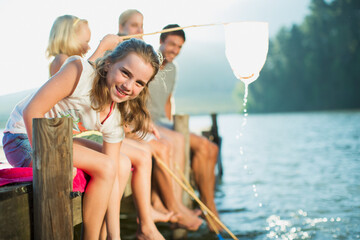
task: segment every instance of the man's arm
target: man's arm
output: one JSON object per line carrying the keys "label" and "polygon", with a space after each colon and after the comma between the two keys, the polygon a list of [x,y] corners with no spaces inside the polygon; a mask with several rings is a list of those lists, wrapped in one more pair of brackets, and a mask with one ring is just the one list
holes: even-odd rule
{"label": "man's arm", "polygon": [[172,98],[172,94],[170,94],[165,105],[165,113],[166,117],[170,120],[172,120],[172,104],[171,100]]}

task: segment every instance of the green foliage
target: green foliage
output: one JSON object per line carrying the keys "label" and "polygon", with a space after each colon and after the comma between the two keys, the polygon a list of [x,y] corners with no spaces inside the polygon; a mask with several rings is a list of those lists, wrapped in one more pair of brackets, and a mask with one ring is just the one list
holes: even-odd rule
{"label": "green foliage", "polygon": [[[269,43],[269,51],[266,63],[258,80],[249,86],[249,106],[252,112],[291,111],[336,109],[351,109],[360,107],[360,11],[360,0],[336,0],[332,1],[312,0],[310,7],[311,12],[300,25],[293,25],[290,29],[283,28],[278,33]],[[236,90],[236,95],[240,100],[243,96],[243,90]]]}

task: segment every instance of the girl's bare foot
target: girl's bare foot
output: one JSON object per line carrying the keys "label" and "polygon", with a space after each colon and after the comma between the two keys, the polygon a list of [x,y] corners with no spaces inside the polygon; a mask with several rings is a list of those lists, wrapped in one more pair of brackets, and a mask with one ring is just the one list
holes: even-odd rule
{"label": "girl's bare foot", "polygon": [[180,212],[175,215],[177,219],[176,224],[177,222],[178,227],[185,228],[190,231],[197,231],[203,222],[203,220],[193,214],[190,214],[190,215],[183,212]]}
{"label": "girl's bare foot", "polygon": [[172,211],[166,211],[166,213],[164,213],[155,209],[156,208],[151,207],[151,216],[153,221],[156,222],[169,222],[170,220],[174,214]]}
{"label": "girl's bare foot", "polygon": [[202,212],[200,209],[193,209],[192,211],[195,216],[201,216]]}
{"label": "girl's bare foot", "polygon": [[157,229],[154,223],[150,224],[149,224],[146,226],[142,225],[142,227],[140,224],[137,230],[136,237],[136,239],[143,240],[165,240],[165,239]]}

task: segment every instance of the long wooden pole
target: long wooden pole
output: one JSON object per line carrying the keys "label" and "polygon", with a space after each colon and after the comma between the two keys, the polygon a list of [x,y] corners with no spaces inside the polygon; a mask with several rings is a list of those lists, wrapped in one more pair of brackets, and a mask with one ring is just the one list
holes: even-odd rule
{"label": "long wooden pole", "polygon": [[175,180],[201,207],[206,210],[207,213],[222,227],[234,240],[238,240],[238,238],[226,227],[210,209],[204,204],[201,201],[181,180],[173,173],[171,169],[169,169],[167,165],[156,155],[154,156],[156,161],[156,162],[162,166]]}
{"label": "long wooden pole", "polygon": [[126,39],[132,38],[136,38],[144,36],[153,35],[161,33],[171,32],[173,31],[182,30],[187,28],[202,27],[212,26],[221,25],[225,25],[230,23],[215,23],[213,24],[209,24],[193,25],[182,27],[178,27],[166,29],[159,31],[148,33],[135,34],[133,35],[121,36],[121,38]]}

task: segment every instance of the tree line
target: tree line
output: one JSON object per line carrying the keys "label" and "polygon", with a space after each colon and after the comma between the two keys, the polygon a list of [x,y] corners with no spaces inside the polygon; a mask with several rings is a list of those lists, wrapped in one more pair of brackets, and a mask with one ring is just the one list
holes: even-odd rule
{"label": "tree line", "polygon": [[[248,109],[252,112],[269,112],[323,110],[348,109],[360,108],[360,0],[312,0],[310,7],[310,13],[301,24],[286,28],[282,28],[269,42],[269,50],[266,62],[257,81],[249,85]],[[239,82],[235,91],[236,98],[242,100],[244,92],[244,84]]]}

